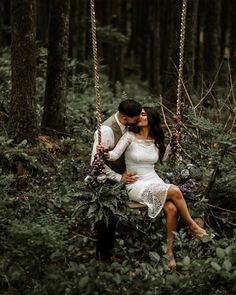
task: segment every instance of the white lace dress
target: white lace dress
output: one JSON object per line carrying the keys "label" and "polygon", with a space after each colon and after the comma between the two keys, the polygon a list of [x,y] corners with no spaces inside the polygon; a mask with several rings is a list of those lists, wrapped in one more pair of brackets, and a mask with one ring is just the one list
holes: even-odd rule
{"label": "white lace dress", "polygon": [[117,160],[125,151],[125,156],[126,168],[127,172],[136,174],[136,181],[132,184],[126,185],[127,190],[129,196],[131,200],[144,204],[148,206],[148,214],[151,218],[155,218],[160,212],[166,200],[167,196],[167,192],[171,184],[166,184],[157,174],[154,168],[155,163],[159,160],[159,150],[155,145],[153,140],[147,140],[137,139],[134,134],[130,132],[126,132],[121,138],[114,149],[109,152],[109,160]]}

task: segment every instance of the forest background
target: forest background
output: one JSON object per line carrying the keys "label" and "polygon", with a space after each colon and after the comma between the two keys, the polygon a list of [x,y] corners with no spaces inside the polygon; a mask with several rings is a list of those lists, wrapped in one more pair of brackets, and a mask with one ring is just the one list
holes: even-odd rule
{"label": "forest background", "polygon": [[[192,215],[203,223],[207,230],[215,233],[215,238],[191,239],[184,224],[180,219],[175,245],[177,268],[171,273],[166,269],[165,242],[165,220],[162,214],[154,221],[144,217],[137,210],[128,210],[126,193],[121,184],[112,189],[105,183],[85,184],[84,179],[89,172],[90,155],[96,123],[95,100],[89,3],[85,0],[0,0],[0,41],[0,190],[0,294],[39,294],[157,294],[233,294],[236,290],[236,273],[235,208],[236,203],[235,130],[236,112],[235,93],[236,71],[236,2],[232,0],[188,0],[186,26],[183,91],[181,108],[183,137],[181,154],[182,162],[179,166],[173,161],[156,167],[163,180],[188,187],[185,196]],[[115,112],[120,101],[130,97],[148,106],[159,106],[168,143],[176,127],[172,125],[176,107],[176,89],[178,69],[180,18],[182,2],[171,0],[96,0],[98,50],[100,75],[101,107],[104,119]],[[95,260],[96,224],[100,219],[106,219],[109,214],[116,215],[119,219],[115,252],[121,260],[105,266]],[[195,182],[195,191],[188,185]]]}

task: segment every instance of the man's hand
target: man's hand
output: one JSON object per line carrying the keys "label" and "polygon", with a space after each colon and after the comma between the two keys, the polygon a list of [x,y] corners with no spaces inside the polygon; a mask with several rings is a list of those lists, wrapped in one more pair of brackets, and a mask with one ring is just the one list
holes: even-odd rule
{"label": "man's hand", "polygon": [[97,145],[96,149],[96,153],[102,155],[106,157],[108,156],[108,149],[106,148],[101,144],[99,145]]}
{"label": "man's hand", "polygon": [[126,184],[130,184],[135,182],[137,178],[136,179],[136,174],[132,173],[126,173],[122,174],[122,176],[121,181],[125,183]]}

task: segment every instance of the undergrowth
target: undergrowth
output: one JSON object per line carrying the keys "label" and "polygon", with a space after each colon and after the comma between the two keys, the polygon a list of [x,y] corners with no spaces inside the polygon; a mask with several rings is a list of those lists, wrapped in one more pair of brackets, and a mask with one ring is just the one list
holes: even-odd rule
{"label": "undergrowth", "polygon": [[[175,248],[177,267],[175,271],[169,272],[166,266],[165,218],[162,212],[154,221],[142,216],[139,211],[127,209],[127,195],[122,184],[112,188],[106,183],[89,186],[83,181],[89,171],[90,155],[96,122],[93,81],[89,74],[70,76],[68,83],[67,110],[67,135],[57,140],[41,136],[37,145],[31,146],[25,141],[16,145],[7,134],[7,121],[1,121],[0,152],[0,288],[0,294],[44,295],[49,294],[66,295],[85,294],[146,294],[233,294],[236,290],[236,268],[235,213],[236,201],[235,134],[230,124],[226,125],[219,115],[217,120],[206,113],[207,109],[195,111],[190,107],[183,110],[183,134],[187,134],[182,141],[182,164],[178,166],[170,161],[155,167],[163,180],[179,184],[185,178],[191,178],[196,184],[195,190],[185,196],[193,218],[201,217],[204,221],[206,229],[215,233],[215,239],[205,238],[198,240],[191,238],[181,218],[176,235]],[[114,251],[121,260],[104,266],[95,259],[96,223],[110,214],[118,216],[117,241]],[[124,86],[117,84],[116,95],[109,89],[105,76],[102,76],[102,109],[104,118],[116,111],[118,103],[126,96],[133,98],[146,105],[155,105],[160,103],[159,99],[148,95],[143,85],[137,85],[135,81],[130,81]],[[4,81],[0,89],[6,112],[10,97],[9,84],[9,64],[5,60],[0,69]],[[38,79],[37,108],[39,117],[41,116],[45,66],[43,53]],[[167,110],[166,117],[170,127],[171,115]],[[185,171],[187,165],[191,168],[188,176]],[[111,192],[109,201],[106,195]],[[168,135],[166,141],[167,145],[169,141]]]}

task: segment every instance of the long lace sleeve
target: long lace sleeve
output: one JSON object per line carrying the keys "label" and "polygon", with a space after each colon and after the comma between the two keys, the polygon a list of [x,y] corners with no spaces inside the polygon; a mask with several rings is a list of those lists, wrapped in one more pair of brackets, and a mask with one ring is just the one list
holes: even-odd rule
{"label": "long lace sleeve", "polygon": [[117,160],[124,152],[131,142],[134,135],[133,136],[130,132],[126,132],[120,139],[115,147],[112,151],[109,151],[108,156],[108,160],[113,161]]}

